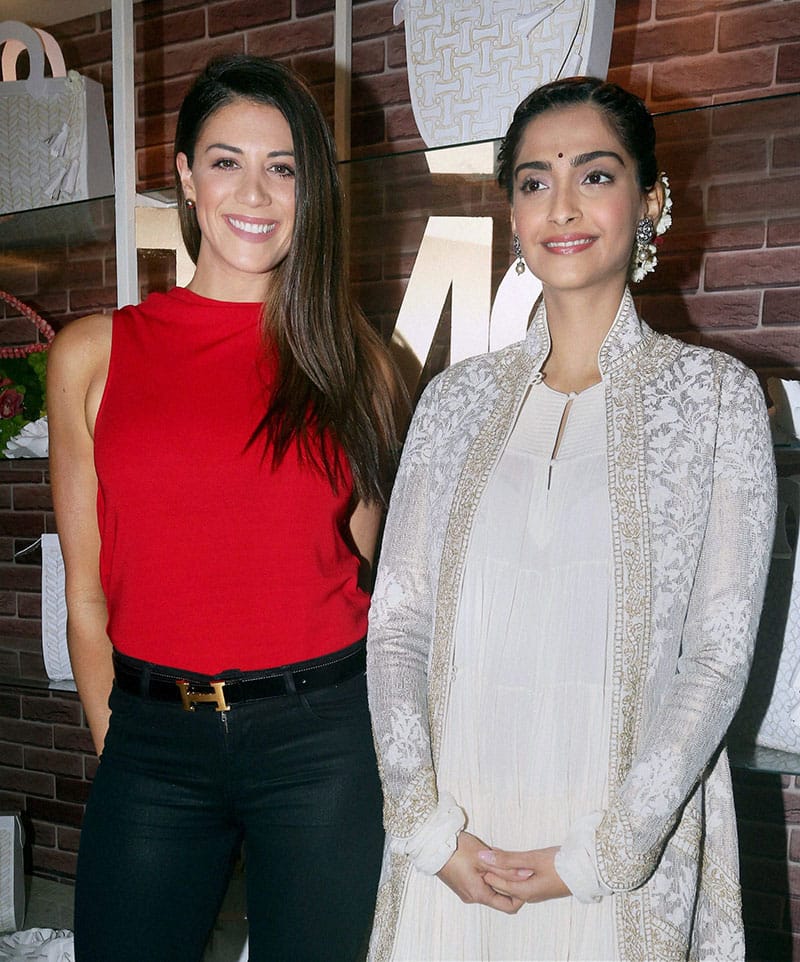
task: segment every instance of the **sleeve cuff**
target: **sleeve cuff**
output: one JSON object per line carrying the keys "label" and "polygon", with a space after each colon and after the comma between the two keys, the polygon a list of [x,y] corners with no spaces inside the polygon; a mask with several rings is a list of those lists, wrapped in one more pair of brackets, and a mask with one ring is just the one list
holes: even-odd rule
{"label": "sleeve cuff", "polygon": [[575,824],[555,857],[555,868],[561,879],[578,901],[585,903],[599,902],[604,896],[613,894],[613,890],[602,882],[597,871],[595,849],[596,851],[595,832],[603,817],[603,812],[597,811],[581,818]]}
{"label": "sleeve cuff", "polygon": [[416,869],[426,875],[434,875],[445,865],[456,849],[458,833],[463,829],[466,823],[466,815],[449,793],[440,793],[438,805],[425,822],[414,834],[406,838],[393,837],[389,845],[394,853],[406,855],[410,858]]}

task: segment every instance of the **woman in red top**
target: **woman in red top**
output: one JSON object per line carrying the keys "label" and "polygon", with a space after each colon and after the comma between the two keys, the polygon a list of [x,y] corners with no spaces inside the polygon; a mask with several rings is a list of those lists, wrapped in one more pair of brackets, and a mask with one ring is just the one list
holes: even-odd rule
{"label": "woman in red top", "polygon": [[246,846],[250,960],[355,960],[368,932],[381,856],[380,795],[366,705],[364,641],[369,596],[364,588],[398,444],[397,385],[384,348],[350,298],[344,267],[340,190],[329,129],[308,89],[285,67],[263,58],[238,56],[212,62],[197,79],[182,106],[176,131],[176,179],[184,241],[197,266],[191,283],[106,316],[94,315],[68,325],[52,346],[48,378],[53,494],[66,569],[70,653],[80,696],[101,762],[86,810],[78,866],[75,924],[77,962],[197,962],[201,957],[241,841]]}

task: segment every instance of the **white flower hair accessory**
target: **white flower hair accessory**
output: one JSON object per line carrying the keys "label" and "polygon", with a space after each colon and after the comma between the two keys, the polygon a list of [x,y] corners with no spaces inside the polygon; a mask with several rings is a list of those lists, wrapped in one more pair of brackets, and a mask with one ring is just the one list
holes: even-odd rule
{"label": "white flower hair accessory", "polygon": [[632,281],[637,283],[643,280],[646,275],[655,270],[657,263],[657,249],[653,241],[655,236],[662,236],[672,224],[672,201],[668,178],[665,173],[661,172],[658,178],[662,184],[664,195],[664,202],[658,222],[654,225],[652,219],[645,217],[638,224],[636,229],[631,276]]}

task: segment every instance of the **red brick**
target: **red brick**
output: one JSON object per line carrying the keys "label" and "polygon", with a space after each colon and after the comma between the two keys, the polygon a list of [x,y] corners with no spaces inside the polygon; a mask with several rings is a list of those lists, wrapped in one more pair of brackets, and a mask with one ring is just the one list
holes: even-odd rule
{"label": "red brick", "polygon": [[699,218],[684,219],[682,216],[673,226],[665,240],[669,250],[673,252],[688,250],[701,254],[716,250],[728,250],[761,248],[764,244],[766,230],[763,222],[754,222],[742,224],[721,225],[714,227],[708,226]]}
{"label": "red brick", "polygon": [[56,827],[48,823],[35,820],[28,820],[26,831],[28,837],[27,841],[31,844],[40,846],[53,848],[56,844]]}
{"label": "red brick", "polygon": [[649,27],[638,26],[614,31],[611,54],[611,65],[615,67],[676,56],[689,56],[713,51],[716,31],[716,16],[709,14],[668,23],[659,23]]}
{"label": "red brick", "polygon": [[97,30],[97,20],[94,14],[82,17],[73,19],[53,25],[47,29],[61,45],[66,37],[83,35],[84,34],[94,34]]}
{"label": "red brick", "polygon": [[644,293],[653,293],[657,291],[663,291],[671,293],[678,291],[694,291],[698,289],[700,280],[699,260],[694,256],[678,252],[674,254],[660,252],[656,273],[650,275],[637,287],[637,291]]}
{"label": "red brick", "polygon": [[[20,671],[20,675],[25,678],[33,678],[46,680],[47,676],[44,668],[43,657],[40,651],[34,654],[29,654],[21,650],[19,654]],[[28,621],[21,624],[27,625]]]}
{"label": "red brick", "polygon": [[374,40],[364,41],[353,44],[352,53],[352,72],[354,77],[382,72],[386,65],[386,46],[383,38]]}
{"label": "red brick", "polygon": [[711,185],[708,190],[707,209],[709,219],[714,219],[771,214],[783,216],[795,213],[800,206],[798,199],[800,188],[800,176],[776,176],[763,181]]}
{"label": "red brick", "polygon": [[770,220],[768,227],[767,238],[768,246],[795,246],[800,245],[800,218],[789,218],[785,219]]}
{"label": "red brick", "polygon": [[78,851],[80,839],[80,831],[76,829],[62,826],[59,826],[57,835],[58,841],[58,848],[63,851],[74,852]]}
{"label": "red brick", "polygon": [[716,290],[779,285],[797,284],[797,252],[790,249],[771,249],[764,251],[734,252],[710,255],[706,261],[705,274],[705,290]]}
{"label": "red brick", "polygon": [[787,84],[800,82],[800,44],[786,44],[779,48],[776,72],[776,78],[777,82]]}
{"label": "red brick", "polygon": [[32,862],[35,872],[52,871],[64,876],[74,877],[77,865],[77,855],[72,852],[67,852],[34,846],[32,850]]}
{"label": "red brick", "polygon": [[248,53],[273,57],[287,56],[300,51],[309,51],[313,49],[330,47],[333,43],[333,17],[329,14],[322,15],[288,23],[277,24],[252,31],[247,34]]}
{"label": "red brick", "polygon": [[653,0],[617,0],[615,9],[614,32],[616,33],[619,28],[637,23],[644,23],[651,19],[652,16]]}
{"label": "red brick", "polygon": [[[13,590],[34,591],[40,588],[41,582],[41,571],[36,568],[13,564],[0,564],[0,581],[6,589]],[[0,528],[3,522],[0,520]],[[0,513],[0,519],[2,518],[2,513]]]}
{"label": "red brick", "polygon": [[52,730],[53,736],[53,747],[62,750],[85,752],[91,754],[95,753],[94,745],[88,728],[77,728],[54,726]]}
{"label": "red brick", "polygon": [[83,814],[83,806],[78,804],[38,798],[30,798],[26,809],[31,818],[35,818],[58,825],[62,824],[75,827],[80,827]]}
{"label": "red brick", "polygon": [[0,782],[6,791],[17,791],[29,795],[43,796],[49,798],[54,798],[55,782],[53,775],[43,773],[3,767],[0,771]]}
{"label": "red brick", "polygon": [[5,742],[0,742],[0,765],[5,765],[10,767],[19,768],[23,767],[23,750],[22,746],[3,741]]}
{"label": "red brick", "polygon": [[[800,133],[796,133],[788,136],[776,136],[773,143],[773,155],[772,162],[774,167],[779,168],[795,168],[797,165],[797,159],[800,154]],[[800,112],[800,98],[798,98],[798,109]]]}
{"label": "red brick", "polygon": [[646,102],[650,101],[650,91],[652,68],[651,64],[632,64],[626,66],[609,69],[607,77],[609,81],[616,83],[638,96]]}
{"label": "red brick", "polygon": [[404,32],[393,31],[385,39],[386,47],[387,67],[397,69],[407,69],[407,50]]}
{"label": "red brick", "polygon": [[776,132],[786,129],[794,131],[797,127],[797,97],[779,97],[774,99],[759,100],[715,107],[711,113],[712,129],[715,136],[730,134],[746,134],[751,136],[760,133],[770,136]]}
{"label": "red brick", "polygon": [[99,758],[95,755],[88,755],[83,757],[84,767],[84,777],[89,781],[93,780],[96,774],[99,764]]}
{"label": "red brick", "polygon": [[[206,17],[203,8],[191,11],[183,11],[169,15],[147,18],[135,26],[135,50],[146,51],[170,45],[204,38],[206,34]],[[271,0],[270,9],[277,0]]]}
{"label": "red brick", "polygon": [[711,54],[693,58],[675,57],[666,62],[653,64],[652,95],[654,100],[673,100],[713,94],[729,90],[745,91],[752,88],[762,87],[771,84],[774,70],[775,56],[773,50],[759,48],[732,54]]}
{"label": "red brick", "polygon": [[764,325],[781,324],[790,324],[800,326],[800,287],[791,289],[771,290],[765,291],[764,296],[763,321]]}
{"label": "red brick", "polygon": [[200,71],[212,57],[244,52],[244,34],[237,34],[173,47],[160,48],[137,55],[135,63],[135,72],[137,77],[146,78],[150,82],[163,78],[171,78],[188,75],[192,77]]}
{"label": "red brick", "polygon": [[28,594],[22,593],[17,593],[17,617],[25,619],[41,619],[41,594],[37,593],[32,593]]}
{"label": "red brick", "polygon": [[[722,331],[705,332],[701,338],[701,343],[727,352],[737,357],[749,366],[757,370],[800,370],[800,338],[794,330],[775,327],[754,332],[745,332],[737,333]],[[785,816],[787,821],[800,822],[800,803],[787,800],[784,804],[786,809]],[[765,803],[769,802],[775,792],[765,792]],[[754,817],[759,817],[758,813],[754,813]]]}
{"label": "red brick", "polygon": [[5,719],[0,719],[0,740],[5,740],[44,747],[51,747],[53,743],[53,734],[51,726],[19,720]]}
{"label": "red brick", "polygon": [[172,114],[178,111],[191,83],[191,78],[182,77],[178,79],[161,81],[154,83],[147,83],[137,87],[137,118],[148,116],[163,117],[164,113]]}
{"label": "red brick", "polygon": [[363,152],[359,155],[358,148],[370,147],[383,142],[385,134],[385,119],[383,110],[365,112],[363,111],[354,112],[351,119],[351,139],[354,156],[363,156]]}
{"label": "red brick", "polygon": [[358,108],[363,109],[375,103],[379,103],[385,107],[394,104],[408,103],[410,98],[408,84],[408,77],[406,71],[395,71],[375,76],[362,78],[353,93],[353,103],[354,109]]}
{"label": "red brick", "polygon": [[13,486],[13,503],[15,511],[42,510],[52,510],[52,500],[49,487],[41,484],[35,485],[28,485],[21,484]]}
{"label": "red brick", "polygon": [[318,50],[308,54],[302,53],[292,58],[291,65],[309,84],[330,83],[334,81],[335,73],[334,56],[332,50]]}
{"label": "red brick", "polygon": [[208,24],[209,36],[234,33],[263,26],[267,24],[289,19],[291,15],[291,0],[272,0],[268,3],[258,2],[251,0],[231,0],[231,2],[218,3],[208,7]]}
{"label": "red brick", "polygon": [[34,748],[26,748],[24,754],[24,768],[31,770],[47,772],[58,775],[66,775],[81,778],[84,772],[83,760],[81,756],[59,751]]}
{"label": "red brick", "polygon": [[102,287],[85,289],[81,288],[73,288],[70,292],[70,309],[79,315],[83,315],[93,312],[98,312],[104,309],[115,308],[117,304],[117,292],[115,287]]}
{"label": "red brick", "polygon": [[[698,0],[656,0],[656,18],[660,19],[691,14],[697,12]],[[741,5],[750,6],[760,3],[765,3],[769,0],[702,0],[703,10],[719,10]]]}
{"label": "red brick", "polygon": [[354,41],[366,39],[367,37],[388,35],[394,31],[401,33],[405,31],[402,25],[398,27],[393,27],[393,9],[395,5],[394,0],[385,0],[381,3],[369,3],[362,6],[354,6],[352,21],[352,36]]}
{"label": "red brick", "polygon": [[62,44],[62,50],[67,68],[79,69],[81,73],[86,74],[88,66],[97,65],[111,60],[112,52],[112,40],[110,30],[101,33],[71,38]]}
{"label": "red brick", "polygon": [[[159,15],[170,13],[174,11],[197,5],[204,5],[202,0],[157,0],[157,11]],[[153,0],[142,0],[134,4],[134,20],[138,22],[139,20],[148,18],[153,16],[154,12],[153,7]]]}
{"label": "red brick", "polygon": [[700,294],[685,298],[669,295],[645,295],[637,298],[641,305],[641,312],[646,321],[660,331],[669,332],[691,328],[697,329],[712,328],[756,328],[760,318],[761,294],[748,291],[731,294]]}
{"label": "red brick", "polygon": [[74,695],[74,699],[47,697],[22,697],[22,708],[23,718],[29,721],[41,721],[53,724],[80,725],[81,721],[81,706]]}
{"label": "red brick", "polygon": [[309,16],[323,12],[335,10],[335,0],[294,0],[295,11],[296,17],[302,17]]}
{"label": "red brick", "polygon": [[0,616],[12,616],[16,614],[17,606],[17,597],[15,592],[9,591],[0,592]]}
{"label": "red brick", "polygon": [[82,779],[74,779],[63,777],[57,777],[55,781],[56,783],[56,796],[59,801],[70,802],[76,802],[84,805],[88,797],[90,787],[90,783]]}
{"label": "red brick", "polygon": [[746,47],[765,46],[800,37],[800,2],[796,0],[784,0],[780,3],[721,14],[719,18],[718,50],[723,51]]}
{"label": "red brick", "polygon": [[[41,533],[44,525],[44,515],[39,513],[15,511],[1,511],[0,516],[0,533],[17,537],[37,538]],[[5,588],[11,587],[9,582],[3,582]]]}
{"label": "red brick", "polygon": [[733,171],[739,176],[746,173],[758,171],[766,173],[768,161],[768,146],[765,139],[711,139],[706,143],[690,135],[680,141],[657,147],[659,165],[668,175],[671,183],[706,183],[711,178],[717,175],[729,176]]}

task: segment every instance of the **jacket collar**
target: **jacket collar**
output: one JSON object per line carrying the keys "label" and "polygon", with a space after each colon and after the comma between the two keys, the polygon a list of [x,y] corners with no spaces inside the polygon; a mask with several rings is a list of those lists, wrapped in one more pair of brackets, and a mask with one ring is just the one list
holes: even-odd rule
{"label": "jacket collar", "polygon": [[[626,287],[614,320],[600,348],[598,355],[598,366],[603,377],[637,358],[641,353],[651,347],[656,337],[655,333],[638,317],[630,290]],[[542,300],[533,317],[525,342],[525,350],[538,372],[550,352],[551,341],[544,300]]]}

